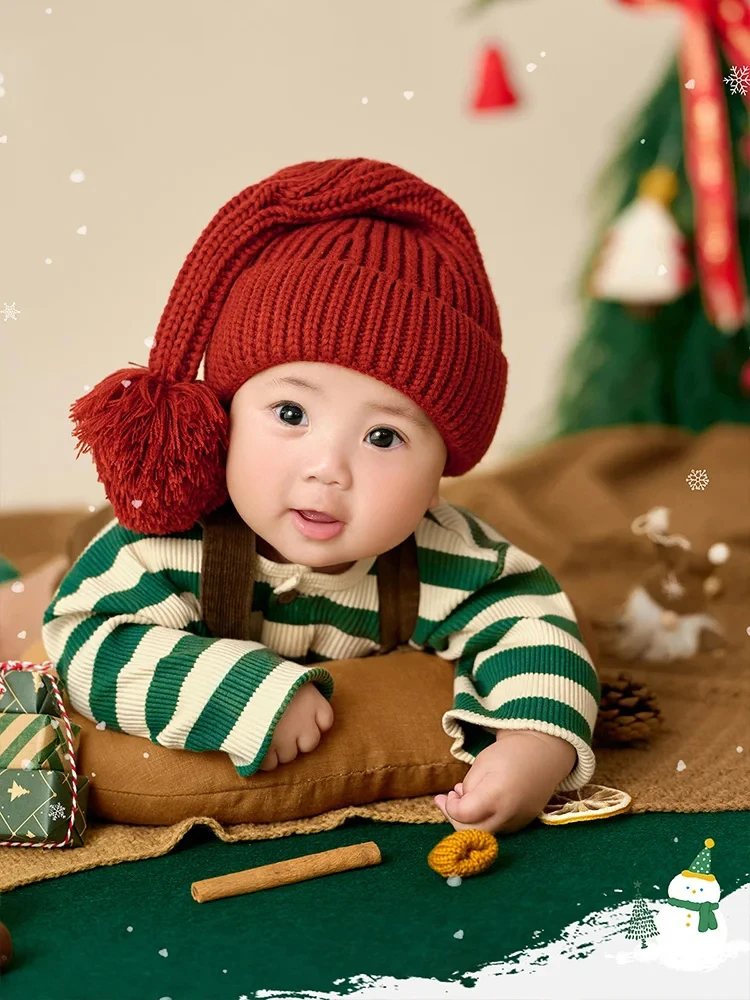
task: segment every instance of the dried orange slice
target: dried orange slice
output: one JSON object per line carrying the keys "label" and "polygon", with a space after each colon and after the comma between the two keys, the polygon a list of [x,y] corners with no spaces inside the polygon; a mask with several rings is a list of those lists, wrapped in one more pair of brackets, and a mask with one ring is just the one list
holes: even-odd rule
{"label": "dried orange slice", "polygon": [[549,825],[558,825],[587,820],[604,819],[628,811],[633,800],[628,793],[614,788],[593,784],[589,784],[579,789],[556,793],[550,800],[538,818],[543,823]]}

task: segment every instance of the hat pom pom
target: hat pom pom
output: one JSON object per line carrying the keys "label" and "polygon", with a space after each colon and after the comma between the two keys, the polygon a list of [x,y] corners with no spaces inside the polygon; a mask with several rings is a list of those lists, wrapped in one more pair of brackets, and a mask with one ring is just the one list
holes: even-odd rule
{"label": "hat pom pom", "polygon": [[226,453],[228,445],[228,417],[215,392],[203,382],[165,382],[146,368],[122,369],[108,376],[71,406],[70,415],[76,426],[73,435],[79,439],[78,455],[91,450],[98,474],[119,522],[132,531],[147,534],[164,534],[189,530],[203,514],[213,511],[226,500]]}

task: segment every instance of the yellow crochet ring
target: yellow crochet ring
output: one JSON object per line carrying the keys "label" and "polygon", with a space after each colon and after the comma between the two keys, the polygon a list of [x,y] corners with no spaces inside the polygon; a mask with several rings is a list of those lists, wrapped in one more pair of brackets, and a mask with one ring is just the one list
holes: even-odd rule
{"label": "yellow crochet ring", "polygon": [[489,832],[478,829],[458,830],[443,839],[432,849],[427,859],[430,867],[444,877],[458,876],[463,877],[469,876],[485,870],[495,861],[498,853],[498,844],[496,838]]}

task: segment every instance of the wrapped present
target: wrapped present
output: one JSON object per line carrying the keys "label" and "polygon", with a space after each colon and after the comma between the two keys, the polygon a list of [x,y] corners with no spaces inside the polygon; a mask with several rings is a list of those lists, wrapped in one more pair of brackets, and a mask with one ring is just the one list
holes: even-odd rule
{"label": "wrapped present", "polygon": [[[0,715],[0,768],[70,770],[73,759],[66,741],[65,729],[60,724],[61,719],[45,714],[23,714],[5,713]],[[80,727],[71,723],[71,732],[73,743],[72,755],[77,753],[79,741]]]}
{"label": "wrapped present", "polygon": [[[56,741],[46,759],[51,766],[56,758],[64,768],[32,766],[32,758],[22,758],[25,767],[0,766],[0,846],[54,848],[83,846],[86,828],[86,814],[89,792],[88,777],[78,775],[75,759],[80,728],[71,724],[54,664],[48,660],[41,664],[14,660],[0,662],[0,716],[4,733],[15,732],[15,738],[4,743],[14,762],[25,731],[31,730],[30,737],[39,741],[36,756],[43,755],[51,739]],[[30,705],[49,709],[45,711],[28,711]],[[45,730],[48,737],[40,736]]]}
{"label": "wrapped present", "polygon": [[[16,844],[62,846],[68,831],[73,803],[73,786],[74,772],[50,770],[2,769],[0,773],[0,843],[11,840]],[[67,846],[80,847],[84,844],[89,787],[87,776],[77,776],[77,798],[71,838]]]}
{"label": "wrapped present", "polygon": [[[16,670],[5,675],[2,679],[5,690],[0,692],[0,713],[29,714],[44,714],[56,717],[60,716],[50,676],[30,670]],[[60,682],[55,674],[55,679]]]}

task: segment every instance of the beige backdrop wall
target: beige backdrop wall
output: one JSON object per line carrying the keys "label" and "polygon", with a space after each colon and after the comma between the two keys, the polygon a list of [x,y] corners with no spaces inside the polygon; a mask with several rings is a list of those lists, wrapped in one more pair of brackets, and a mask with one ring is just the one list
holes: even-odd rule
{"label": "beige backdrop wall", "polygon": [[[655,85],[679,38],[679,18],[673,10],[634,11],[613,0],[524,0],[498,4],[470,21],[455,0],[2,0],[0,21],[0,301],[18,309],[16,319],[0,319],[0,507],[6,509],[99,504],[105,499],[89,455],[76,459],[68,412],[72,401],[117,367],[148,363],[145,339],[153,335],[182,261],[213,214],[241,189],[296,161],[363,155],[396,163],[436,185],[461,204],[476,231],[500,309],[510,369],[507,403],[493,447],[476,470],[483,471],[512,455],[547,415],[567,350],[581,321],[574,284],[592,232],[590,189],[623,126]],[[477,118],[466,110],[481,45],[496,39],[507,55],[523,104],[512,112]],[[69,179],[76,169],[85,175],[79,184]]]}

